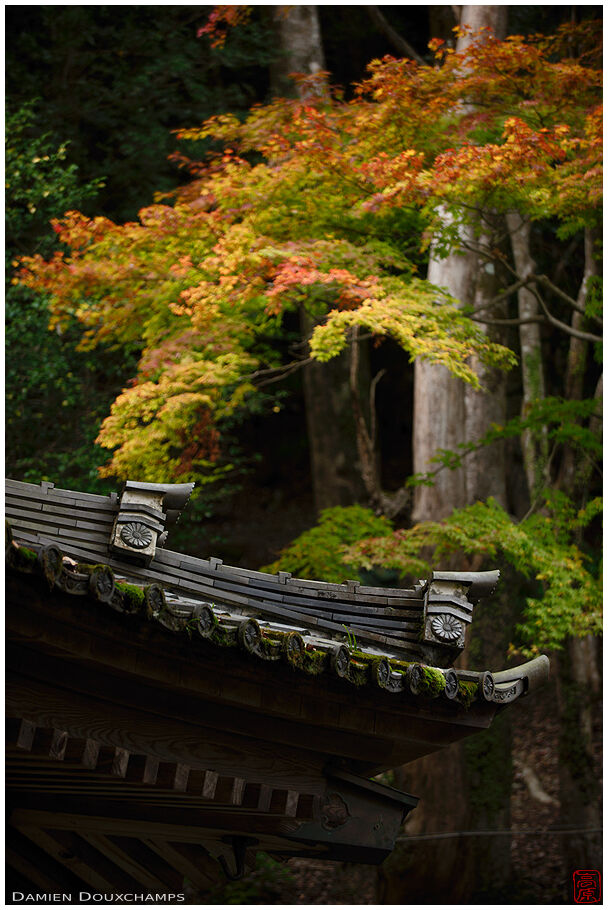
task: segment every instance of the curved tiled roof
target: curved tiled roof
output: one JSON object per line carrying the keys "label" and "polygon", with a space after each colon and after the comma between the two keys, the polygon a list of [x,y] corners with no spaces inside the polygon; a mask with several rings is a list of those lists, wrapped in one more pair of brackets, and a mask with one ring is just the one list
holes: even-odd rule
{"label": "curved tiled roof", "polygon": [[417,661],[405,661],[394,654],[360,642],[351,634],[348,646],[326,634],[284,621],[276,622],[262,611],[256,616],[197,598],[180,596],[166,591],[161,584],[136,582],[116,574],[109,565],[79,563],[69,556],[64,555],[56,544],[42,546],[36,551],[13,541],[9,525],[6,553],[7,564],[10,571],[45,579],[51,588],[76,596],[87,596],[119,613],[138,615],[142,621],[156,624],[174,633],[199,637],[217,648],[236,648],[266,663],[281,662],[304,674],[315,676],[325,674],[339,678],[355,686],[373,686],[402,697],[441,698],[466,706],[476,700],[504,704],[527,692],[533,684],[544,681],[548,672],[548,658],[541,657],[512,670],[496,674],[430,666]]}
{"label": "curved tiled roof", "polygon": [[[38,547],[54,543],[74,559],[90,563],[102,562],[114,570],[126,572],[135,583],[158,583],[170,593],[175,603],[186,602],[192,597],[212,602],[231,611],[248,614],[263,612],[268,619],[302,626],[325,636],[343,639],[345,628],[369,647],[416,660],[428,657],[429,647],[421,644],[426,602],[433,599],[433,582],[451,585],[456,592],[451,598],[454,613],[465,622],[470,622],[473,606],[479,598],[493,593],[499,572],[463,573],[434,572],[429,583],[422,582],[409,589],[363,586],[357,580],[339,584],[295,578],[283,571],[275,575],[223,564],[218,558],[201,559],[158,547],[149,565],[125,564],[124,556],[109,547],[113,527],[119,512],[118,495],[102,496],[57,489],[45,481],[39,486],[8,480],[6,486],[6,513],[17,539],[25,545]],[[128,481],[125,490],[144,488],[158,491],[171,506],[187,500],[189,485],[178,485],[177,493],[170,494],[170,485],[139,484]],[[435,643],[431,650],[434,655],[443,654],[446,662],[454,661],[456,653],[450,642]]]}
{"label": "curved tiled roof", "polygon": [[[218,860],[230,875],[240,875],[257,851],[379,864],[391,851],[405,815],[416,805],[418,799],[366,778],[417,759],[487,728],[498,710],[547,678],[549,661],[544,657],[502,673],[454,669],[478,599],[492,593],[499,573],[439,572],[409,589],[372,588],[353,581],[333,584],[253,571],[168,551],[163,544],[191,492],[191,486],[127,482],[120,495],[101,496],[7,481],[7,639],[8,795],[12,864],[19,870],[34,849],[60,879],[75,868],[85,881],[113,881],[123,867],[142,884],[156,876],[159,856],[168,874],[198,882],[200,865]],[[157,840],[159,853],[148,853]]]}

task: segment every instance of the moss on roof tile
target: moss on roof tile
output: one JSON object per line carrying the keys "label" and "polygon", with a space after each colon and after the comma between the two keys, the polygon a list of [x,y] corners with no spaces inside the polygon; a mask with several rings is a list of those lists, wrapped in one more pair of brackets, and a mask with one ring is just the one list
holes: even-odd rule
{"label": "moss on roof tile", "polygon": [[[189,615],[168,605],[163,589],[158,585],[141,585],[115,580],[111,569],[103,564],[93,565],[63,561],[58,547],[52,547],[54,558],[60,556],[59,565],[53,565],[52,577],[47,578],[50,584],[68,593],[87,595],[125,614],[138,614],[142,619],[158,623],[171,632],[185,632],[190,639],[196,633],[211,645],[221,648],[237,648],[260,660],[285,662],[295,671],[314,677],[329,672],[357,688],[374,685],[392,692],[435,699],[445,691],[445,675],[439,669],[364,651],[349,639],[348,645],[328,639],[326,646],[307,642],[298,631],[262,628],[254,618],[232,617],[228,614],[218,616],[213,604],[201,604]],[[45,552],[38,553],[26,547],[19,546],[9,538],[7,557],[9,566],[19,572],[46,576]],[[459,680],[456,704],[469,707],[477,696],[478,684]],[[412,685],[410,675],[415,667],[416,684]],[[108,584],[92,583],[96,579]]]}

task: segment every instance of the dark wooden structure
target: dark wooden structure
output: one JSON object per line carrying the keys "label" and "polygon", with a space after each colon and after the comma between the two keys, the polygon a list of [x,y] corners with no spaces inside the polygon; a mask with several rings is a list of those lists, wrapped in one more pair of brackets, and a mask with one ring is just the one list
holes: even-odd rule
{"label": "dark wooden structure", "polygon": [[185,883],[206,889],[220,863],[227,875],[239,875],[252,864],[257,849],[280,857],[301,856],[379,863],[390,853],[404,817],[418,801],[369,778],[488,727],[497,711],[547,678],[549,661],[543,657],[512,670],[497,673],[454,670],[477,599],[491,594],[499,573],[436,573],[411,589],[370,588],[351,582],[339,585],[264,574],[172,552],[163,547],[169,530],[188,500],[191,486],[127,483],[121,495],[98,496],[11,481],[6,482],[7,540],[7,856],[12,881],[28,891],[183,892]]}

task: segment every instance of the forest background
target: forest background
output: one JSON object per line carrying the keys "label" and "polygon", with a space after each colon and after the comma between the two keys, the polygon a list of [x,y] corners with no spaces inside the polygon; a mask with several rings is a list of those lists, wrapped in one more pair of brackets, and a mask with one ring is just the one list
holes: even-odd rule
{"label": "forest background", "polygon": [[337,875],[297,867],[286,875],[269,862],[238,890],[206,897],[221,902],[568,902],[573,870],[600,867],[600,643],[601,257],[601,6],[362,7],[7,6],[6,403],[7,475],[87,491],[110,491],[123,479],[197,481],[198,494],[171,547],[239,564],[340,581],[353,576],[393,585],[424,574],[430,566],[501,567],[503,597],[479,616],[466,655],[476,667],[502,668],[522,654],[551,653],[552,684],[535,706],[518,706],[473,742],[396,771],[391,781],[423,798],[400,846],[379,872],[342,867]]}

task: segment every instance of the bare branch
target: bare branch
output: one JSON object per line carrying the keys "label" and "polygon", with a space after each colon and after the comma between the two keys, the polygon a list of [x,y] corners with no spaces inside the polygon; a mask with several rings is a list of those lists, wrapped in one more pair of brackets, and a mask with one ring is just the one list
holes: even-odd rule
{"label": "bare branch", "polygon": [[571,325],[567,324],[553,316],[549,311],[544,301],[537,291],[533,289],[532,293],[534,293],[548,321],[557,328],[561,329],[571,336],[584,341],[589,341],[593,343],[602,342],[603,340],[602,336],[580,330]]}
{"label": "bare branch", "polygon": [[[547,276],[543,275],[538,275],[533,277],[533,280],[546,287],[562,299],[568,303],[570,307],[585,316],[587,315],[583,307],[575,300],[551,282]],[[602,321],[596,317],[591,316],[592,319],[601,325]]]}
{"label": "bare branch", "polygon": [[[257,383],[258,387],[263,387],[272,383],[281,381],[299,369],[308,365],[313,361],[312,356],[304,359],[295,361],[280,367],[274,368],[270,368],[258,370],[244,377],[245,378]],[[264,379],[263,377],[269,377]]]}
{"label": "bare branch", "polygon": [[476,316],[470,316],[471,321],[477,322],[486,325],[496,325],[517,326],[536,323],[544,323],[548,320],[543,316],[530,317],[524,318],[502,319],[498,318],[496,319],[480,317],[475,315]]}
{"label": "bare branch", "polygon": [[382,369],[376,374],[371,382],[369,396],[370,420],[370,435],[373,443],[376,444],[377,434],[377,424],[375,400],[376,387],[378,383],[386,373],[387,369]]}
{"label": "bare branch", "polygon": [[529,278],[522,278],[497,295],[490,301],[483,306],[475,310],[476,313],[481,312],[486,309],[491,309],[500,302],[518,291],[522,287],[526,286],[530,280]]}
{"label": "bare branch", "polygon": [[395,48],[403,55],[412,58],[422,65],[426,65],[426,62],[407,41],[390,24],[386,19],[377,6],[364,6],[373,22],[388,39]]}

